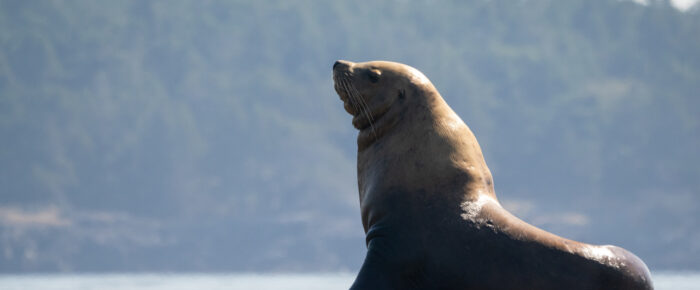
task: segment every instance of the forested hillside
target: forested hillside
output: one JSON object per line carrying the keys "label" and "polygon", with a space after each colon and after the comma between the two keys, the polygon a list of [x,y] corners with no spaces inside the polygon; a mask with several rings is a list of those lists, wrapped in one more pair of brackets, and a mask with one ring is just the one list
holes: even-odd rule
{"label": "forested hillside", "polygon": [[700,14],[698,5],[682,13],[664,1],[651,1],[646,5],[617,0],[527,1],[133,1],[0,1],[0,271],[356,271],[364,258],[364,235],[360,221],[355,172],[356,132],[332,87],[331,66],[336,59],[398,61],[416,67],[429,77],[450,105],[475,132],[493,174],[498,195],[504,205],[526,221],[560,235],[590,243],[620,245],[638,254],[653,269],[700,269],[700,97]]}

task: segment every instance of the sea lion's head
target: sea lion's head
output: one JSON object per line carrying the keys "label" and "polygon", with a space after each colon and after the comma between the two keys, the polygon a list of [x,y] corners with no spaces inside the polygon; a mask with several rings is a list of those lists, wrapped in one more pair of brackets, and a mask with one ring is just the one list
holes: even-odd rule
{"label": "sea lion's head", "polygon": [[376,139],[391,125],[395,122],[395,118],[390,121],[384,120],[385,115],[395,107],[404,105],[411,100],[411,96],[426,86],[432,87],[428,79],[419,71],[409,66],[399,63],[384,61],[374,61],[359,63],[340,60],[335,62],[333,69],[334,88],[344,103],[345,110],[354,117],[352,121],[354,127],[361,131],[358,141],[361,145],[363,137]]}
{"label": "sea lion's head", "polygon": [[[465,200],[472,200],[483,193],[496,200],[493,190],[492,179],[476,139],[467,126],[447,104],[432,84],[421,72],[410,66],[394,62],[378,61],[356,63],[340,60],[333,65],[333,77],[336,91],[344,103],[345,110],[353,116],[352,124],[360,131],[357,138],[358,152],[358,185],[363,215],[363,224],[367,227],[387,210],[384,206],[392,203],[385,199],[399,192],[434,193],[453,192],[454,209],[461,212],[460,204]],[[466,187],[471,195],[467,197],[460,194]],[[371,208],[382,209],[372,213]]]}

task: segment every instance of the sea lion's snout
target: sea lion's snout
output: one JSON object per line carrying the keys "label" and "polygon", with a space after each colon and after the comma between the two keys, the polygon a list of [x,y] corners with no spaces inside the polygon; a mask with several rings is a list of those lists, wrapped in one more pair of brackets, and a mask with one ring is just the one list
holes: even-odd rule
{"label": "sea lion's snout", "polygon": [[338,60],[334,63],[333,68],[333,70],[339,69],[340,70],[349,68],[352,64],[351,62],[343,60]]}

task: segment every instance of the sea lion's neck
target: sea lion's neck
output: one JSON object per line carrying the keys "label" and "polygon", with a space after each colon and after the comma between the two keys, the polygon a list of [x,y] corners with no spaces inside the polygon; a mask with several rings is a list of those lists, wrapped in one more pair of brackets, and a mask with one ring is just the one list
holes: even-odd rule
{"label": "sea lion's neck", "polygon": [[446,103],[431,84],[428,89],[420,88],[413,92],[413,98],[409,95],[404,100],[400,100],[378,121],[375,129],[379,133],[376,138],[366,143],[360,141],[373,136],[358,136],[358,179],[361,202],[370,190],[403,190],[441,193],[441,187],[454,189],[454,182],[460,183],[464,193],[483,193],[491,196],[495,199],[491,174],[485,162],[480,148],[472,132]]}

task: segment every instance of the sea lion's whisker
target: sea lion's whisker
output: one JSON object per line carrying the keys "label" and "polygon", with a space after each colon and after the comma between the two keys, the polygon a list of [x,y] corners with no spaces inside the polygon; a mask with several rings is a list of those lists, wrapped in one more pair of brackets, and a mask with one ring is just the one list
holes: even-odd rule
{"label": "sea lion's whisker", "polygon": [[360,108],[359,110],[358,105],[354,99],[354,98],[351,93],[349,88],[348,87],[349,85],[347,81],[348,80],[342,79],[340,81],[341,86],[342,86],[345,93],[348,98],[348,101],[353,109],[356,111],[360,111]]}
{"label": "sea lion's whisker", "polygon": [[352,83],[348,80],[346,80],[345,83],[348,93],[348,94],[353,101],[353,102],[356,106],[358,112],[367,116],[367,108],[363,105],[361,95],[359,95],[351,88],[353,87]]}
{"label": "sea lion's whisker", "polygon": [[345,83],[347,87],[348,94],[352,100],[356,103],[359,108],[359,113],[365,115],[367,118],[366,108],[362,102],[362,98],[360,94],[358,94],[355,89],[354,91],[352,88],[353,86],[351,82],[347,81]]}
{"label": "sea lion's whisker", "polygon": [[356,108],[351,96],[350,95],[349,90],[345,81],[342,77],[338,79],[338,83],[340,87],[343,91],[347,99],[346,101],[350,103],[351,107],[354,109]]}
{"label": "sea lion's whisker", "polygon": [[359,96],[358,98],[361,106],[364,107],[365,116],[367,117],[371,130],[376,140],[376,131],[374,127],[373,121],[374,121],[370,111],[368,105],[365,101],[361,96],[362,96],[352,83],[350,83],[350,86],[354,93],[358,95]]}
{"label": "sea lion's whisker", "polygon": [[367,116],[370,122],[373,121],[372,115],[370,113],[372,112],[369,112],[369,107],[365,101],[361,96],[361,95],[354,86],[352,83],[350,87],[354,93],[355,94],[359,96],[358,98],[360,103],[367,111]]}
{"label": "sea lion's whisker", "polygon": [[[363,106],[367,111],[367,113],[369,113],[369,108],[368,106],[362,97],[362,96],[351,81],[349,80],[349,75],[346,75],[348,78],[346,81],[347,84],[350,92],[357,100],[359,104]],[[373,121],[371,114],[367,114],[366,115],[370,121]]]}

